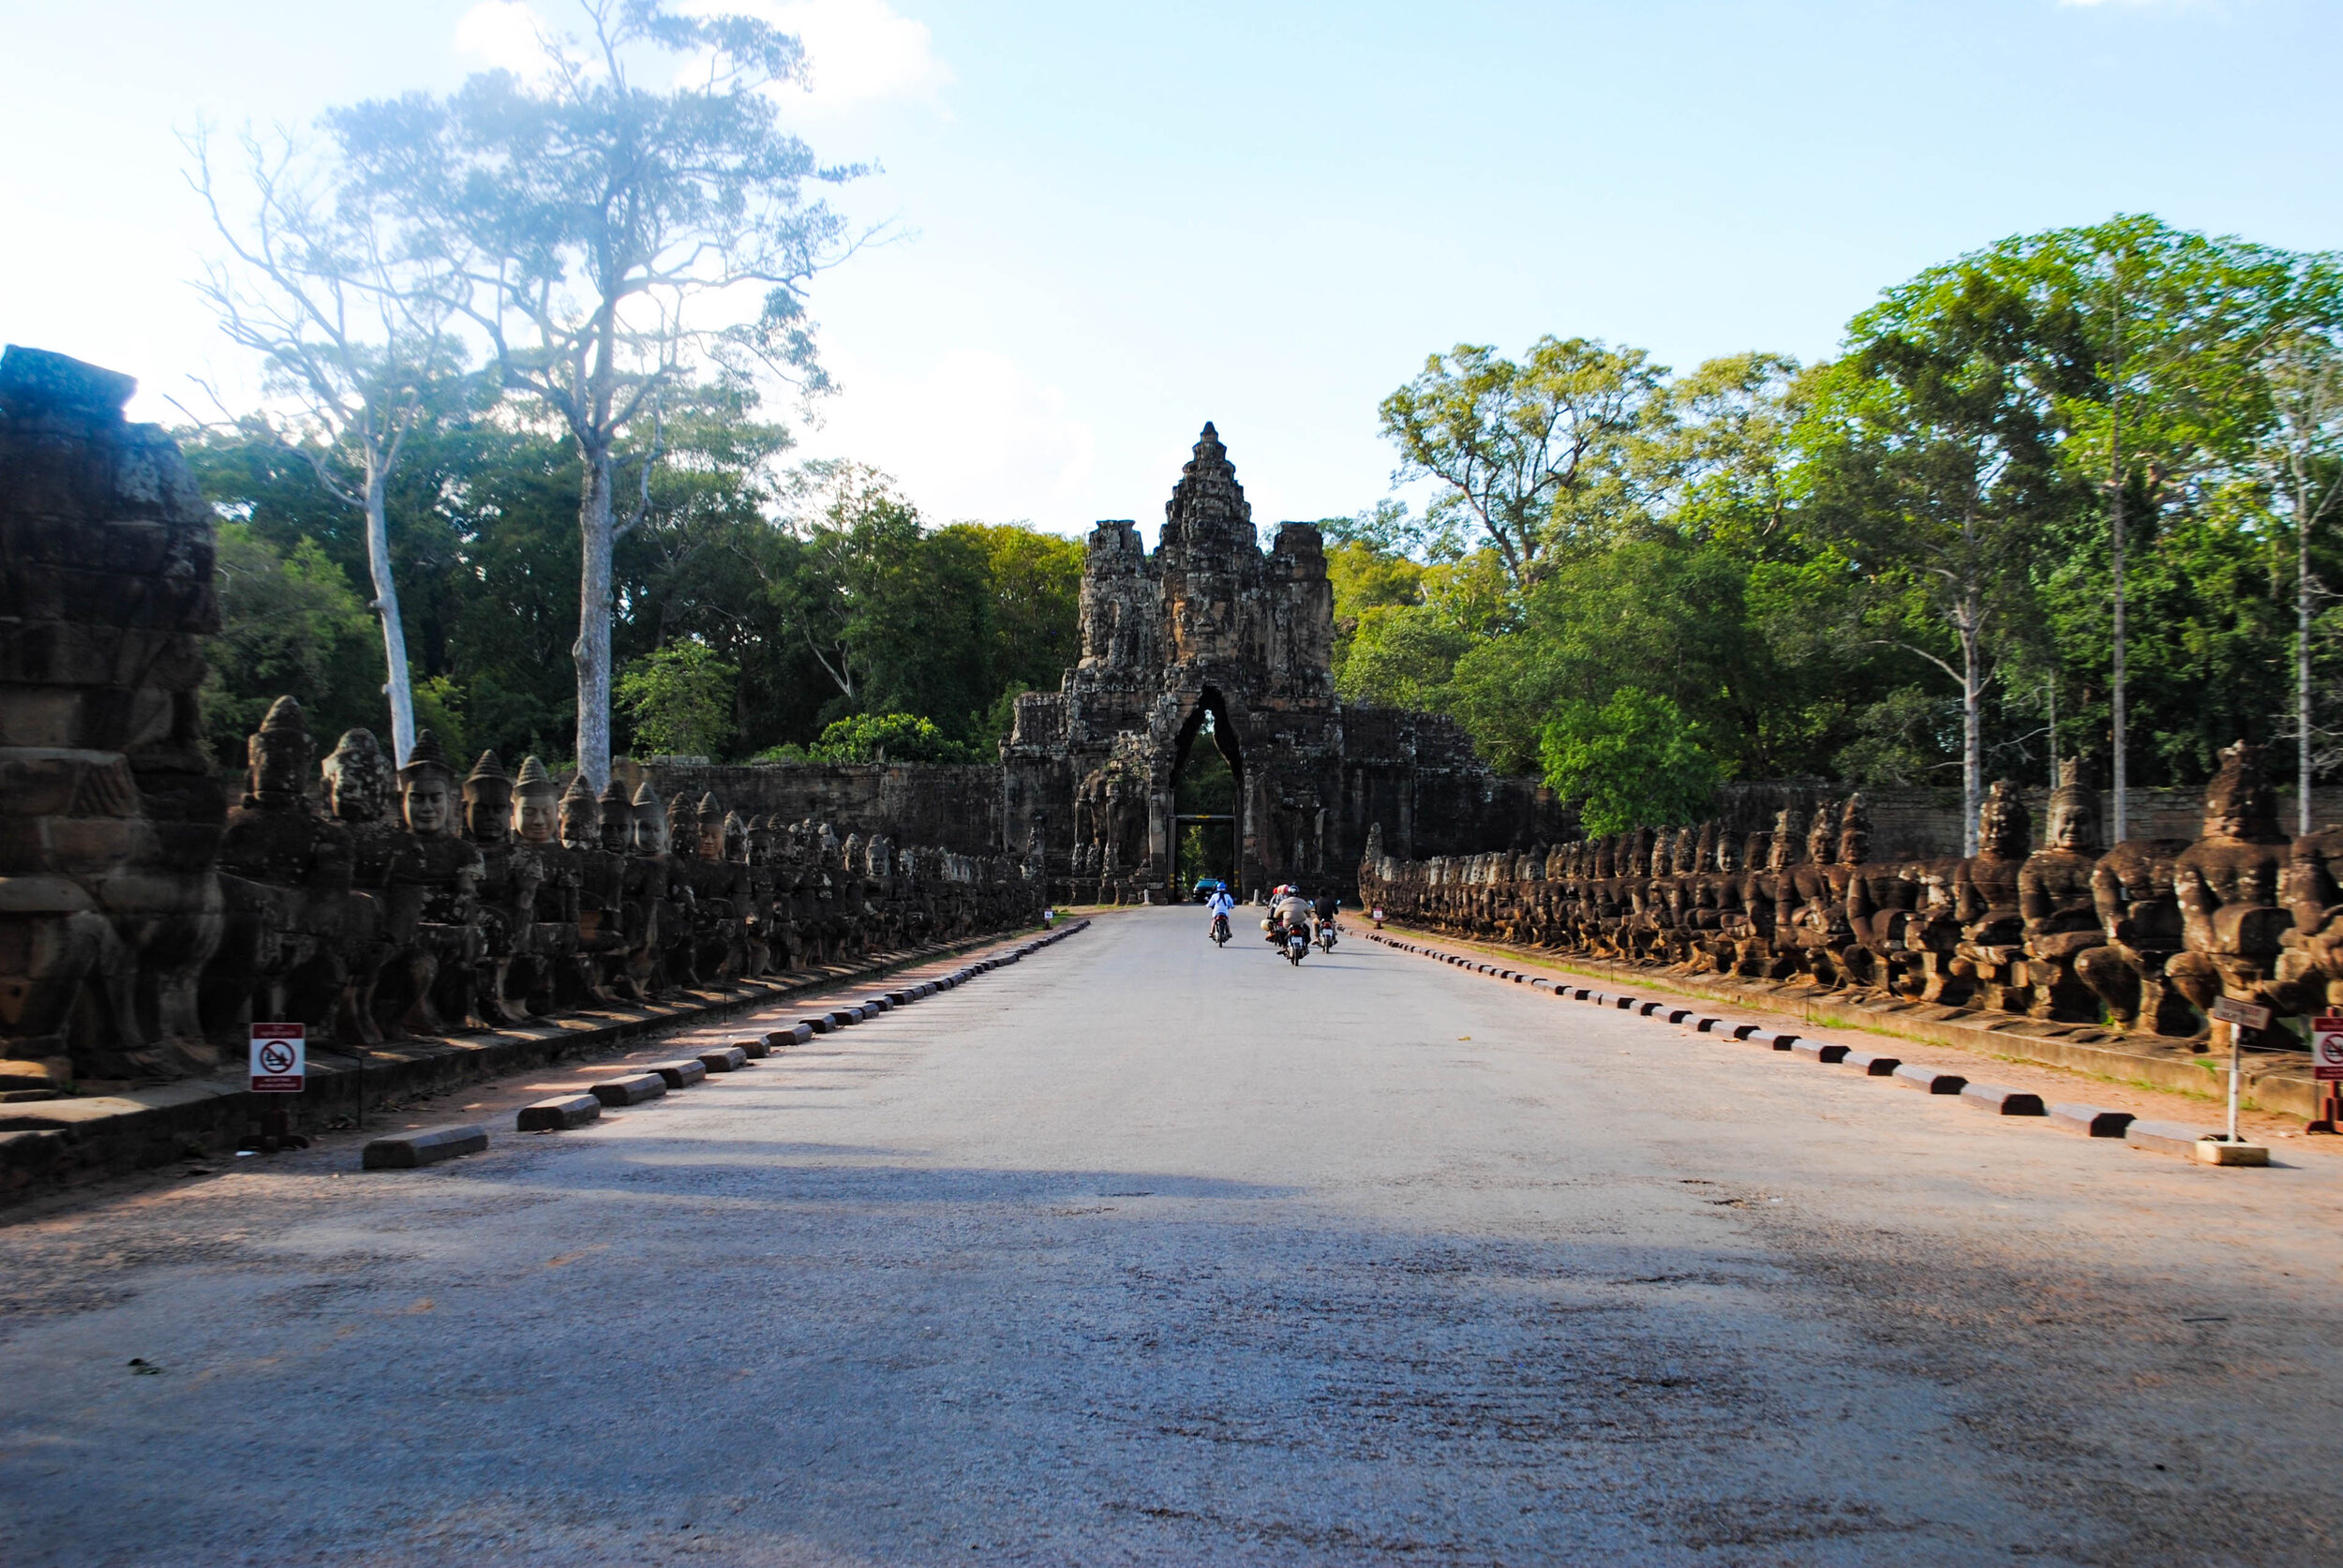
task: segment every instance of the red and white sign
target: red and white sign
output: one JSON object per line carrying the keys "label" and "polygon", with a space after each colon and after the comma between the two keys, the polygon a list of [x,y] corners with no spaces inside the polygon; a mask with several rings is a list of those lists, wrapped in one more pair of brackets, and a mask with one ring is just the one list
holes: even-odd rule
{"label": "red and white sign", "polygon": [[306,1087],[306,1028],[301,1023],[256,1023],[251,1025],[249,1053],[249,1089],[253,1092],[275,1093],[301,1093]]}
{"label": "red and white sign", "polygon": [[2328,1013],[2312,1020],[2312,1051],[2315,1081],[2324,1083],[2343,1083],[2343,1014]]}

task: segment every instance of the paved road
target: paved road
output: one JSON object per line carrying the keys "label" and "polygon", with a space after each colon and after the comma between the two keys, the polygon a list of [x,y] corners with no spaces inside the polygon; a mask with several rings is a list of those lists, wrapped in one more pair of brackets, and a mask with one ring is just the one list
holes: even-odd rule
{"label": "paved road", "polygon": [[1193,910],[1121,913],[1020,965],[671,1100],[428,1172],[359,1175],[348,1142],[20,1222],[0,1234],[0,1561],[10,1562],[1329,1562],[1978,1563],[2335,1563],[2343,1478],[2337,1160],[2306,1153],[2274,1172],[2205,1171],[1501,986],[1357,942],[1293,971],[1254,941],[1213,950]]}

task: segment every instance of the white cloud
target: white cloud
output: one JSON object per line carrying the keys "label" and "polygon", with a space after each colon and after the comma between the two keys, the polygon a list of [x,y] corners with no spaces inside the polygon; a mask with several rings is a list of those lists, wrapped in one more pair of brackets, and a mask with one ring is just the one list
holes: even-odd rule
{"label": "white cloud", "polygon": [[491,68],[508,69],[525,78],[540,75],[548,67],[544,43],[548,32],[543,19],[526,0],[483,0],[458,19],[454,43],[458,53],[473,57]]}
{"label": "white cloud", "polygon": [[[808,58],[804,82],[787,90],[793,111],[819,114],[892,99],[938,100],[939,91],[952,80],[950,71],[933,52],[931,31],[925,23],[899,14],[883,0],[685,0],[686,8],[703,14],[726,12],[755,16],[801,39]],[[455,50],[488,66],[533,78],[546,69],[544,41],[550,32],[545,18],[529,0],[481,0],[459,19],[455,32]]]}
{"label": "white cloud", "polygon": [[933,102],[952,78],[948,67],[933,53],[931,31],[925,23],[899,14],[883,0],[729,0],[723,7],[758,15],[802,40],[808,59],[807,89],[796,101],[817,112],[844,110],[888,99],[910,98]]}
{"label": "white cloud", "polygon": [[1086,503],[1095,449],[1091,426],[1068,412],[1064,393],[1029,376],[1007,356],[981,351],[948,351],[922,374],[895,378],[842,363],[838,369],[843,391],[824,408],[825,425],[804,442],[808,455],[848,457],[881,468],[898,479],[907,496],[933,521],[1025,519],[1062,531],[1088,525],[1080,509]]}

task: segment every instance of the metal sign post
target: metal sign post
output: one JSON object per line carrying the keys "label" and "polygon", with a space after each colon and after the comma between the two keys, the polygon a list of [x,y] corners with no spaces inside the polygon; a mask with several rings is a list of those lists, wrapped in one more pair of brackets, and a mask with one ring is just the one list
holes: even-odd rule
{"label": "metal sign post", "polygon": [[2228,1091],[2227,1142],[2241,1142],[2239,1125],[2242,1070],[2242,1044],[2246,1032],[2266,1029],[2273,1021],[2272,1011],[2268,1007],[2222,996],[2216,1000],[2211,1011],[2215,1020],[2228,1023],[2231,1029],[2231,1047]]}
{"label": "metal sign post", "polygon": [[[255,1094],[297,1095],[306,1089],[306,1028],[302,1023],[255,1023],[250,1026],[248,1089]],[[272,1100],[262,1113],[262,1151],[272,1153],[291,1142],[289,1109],[285,1100]]]}
{"label": "metal sign post", "polygon": [[2343,1013],[2329,1012],[2313,1019],[2311,1027],[2314,1079],[2321,1087],[2320,1115],[2308,1124],[2307,1131],[2332,1134],[2343,1129]]}

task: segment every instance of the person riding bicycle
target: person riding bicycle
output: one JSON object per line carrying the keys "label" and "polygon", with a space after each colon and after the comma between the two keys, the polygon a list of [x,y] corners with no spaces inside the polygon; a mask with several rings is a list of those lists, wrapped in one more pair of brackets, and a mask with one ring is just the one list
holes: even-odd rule
{"label": "person riding bicycle", "polygon": [[1214,890],[1209,897],[1206,905],[1210,918],[1209,933],[1216,940],[1223,938],[1227,933],[1230,917],[1234,907],[1234,902],[1225,887]]}

